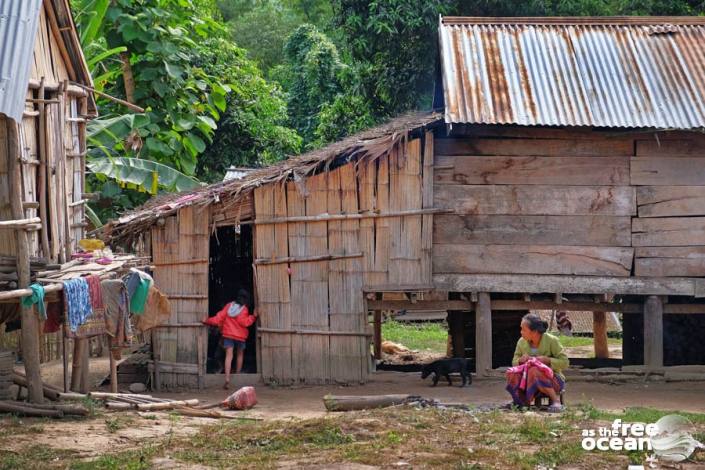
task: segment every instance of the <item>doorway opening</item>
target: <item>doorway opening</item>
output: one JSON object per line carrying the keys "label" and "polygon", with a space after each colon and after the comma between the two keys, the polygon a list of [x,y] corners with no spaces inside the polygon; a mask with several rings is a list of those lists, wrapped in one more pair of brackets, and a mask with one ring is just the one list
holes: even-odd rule
{"label": "doorway opening", "polygon": [[[253,258],[252,227],[248,225],[218,227],[210,239],[209,280],[209,316],[214,316],[228,303],[234,300],[237,293],[240,289],[246,290],[250,298],[248,309],[252,313],[254,308],[253,273]],[[223,373],[225,354],[222,345],[222,337],[217,329],[210,327],[208,337],[207,373]],[[246,343],[242,373],[257,373],[256,323],[249,327],[249,333]],[[233,360],[232,371],[235,372],[235,360]]]}

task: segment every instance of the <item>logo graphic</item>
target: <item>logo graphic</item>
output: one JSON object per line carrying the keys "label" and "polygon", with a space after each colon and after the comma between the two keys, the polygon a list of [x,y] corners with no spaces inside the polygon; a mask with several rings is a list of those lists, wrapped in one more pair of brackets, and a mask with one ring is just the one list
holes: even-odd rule
{"label": "logo graphic", "polygon": [[680,462],[689,458],[696,449],[703,449],[705,446],[692,437],[694,427],[688,419],[679,415],[668,415],[661,418],[655,423],[648,424],[640,423],[626,423],[619,419],[614,420],[610,426],[593,429],[583,429],[582,434],[582,446],[584,450],[617,451],[633,451],[651,451],[655,454],[648,460],[652,461],[656,459],[668,462]]}
{"label": "logo graphic", "polygon": [[692,437],[693,427],[692,423],[686,418],[679,415],[667,415],[658,420],[655,424],[657,433],[650,438],[652,448],[656,456],[663,461],[676,462],[680,462],[688,458],[698,448],[705,448],[704,446]]}

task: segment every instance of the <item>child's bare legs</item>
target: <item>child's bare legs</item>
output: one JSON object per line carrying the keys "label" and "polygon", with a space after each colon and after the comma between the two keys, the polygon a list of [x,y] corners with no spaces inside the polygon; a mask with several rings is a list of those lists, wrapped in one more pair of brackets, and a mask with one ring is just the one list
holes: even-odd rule
{"label": "child's bare legs", "polygon": [[243,365],[244,355],[244,349],[238,348],[237,347],[236,366],[236,372],[238,375],[241,371]]}
{"label": "child's bare legs", "polygon": [[[228,388],[230,381],[230,377],[231,367],[233,356],[233,346],[225,348],[226,355],[225,358],[225,383],[224,388]],[[239,366],[241,366],[241,362],[239,359],[238,362]],[[238,349],[238,359],[240,356],[240,352]]]}

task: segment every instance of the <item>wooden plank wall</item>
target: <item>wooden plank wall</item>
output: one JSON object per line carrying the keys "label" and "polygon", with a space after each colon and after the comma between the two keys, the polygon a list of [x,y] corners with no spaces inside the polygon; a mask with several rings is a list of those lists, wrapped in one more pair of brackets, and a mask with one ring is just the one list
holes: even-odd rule
{"label": "wooden plank wall", "polygon": [[[300,223],[255,224],[255,259],[300,258],[324,255],[362,255],[355,257],[322,261],[257,265],[256,276],[258,307],[262,313],[260,330],[263,379],[268,382],[350,383],[365,381],[369,371],[369,338],[362,286],[430,283],[432,215],[404,216],[342,220],[328,220]],[[307,178],[303,183],[271,184],[256,189],[254,196],[256,220],[330,214],[350,214],[373,211],[383,213],[428,208],[432,202],[432,192],[422,193],[422,180],[432,176],[433,154],[425,156],[423,149],[433,149],[433,142],[423,138],[416,138],[403,143],[388,155],[375,161],[363,161],[357,166],[350,164]],[[293,331],[317,333],[299,335]]]}
{"label": "wooden plank wall", "polygon": [[209,219],[208,208],[194,207],[187,207],[182,209],[174,216],[166,218],[164,225],[155,227],[152,231],[152,247],[155,283],[169,299],[173,313],[167,323],[173,327],[166,326],[158,328],[152,335],[155,367],[160,367],[160,387],[168,389],[191,388],[199,388],[203,386],[206,359],[207,329],[201,326],[183,326],[198,324],[206,317],[208,310],[208,298]]}
{"label": "wooden plank wall", "polygon": [[640,276],[705,276],[705,136],[698,133],[673,132],[659,135],[659,139],[651,138],[638,139],[635,143],[635,155],[631,163],[631,183],[637,187],[638,218],[633,219],[633,245],[635,249],[635,275]]}
{"label": "wooden plank wall", "polygon": [[567,131],[520,130],[514,136],[504,128],[498,131],[489,128],[475,131],[473,135],[435,139],[436,159],[433,191],[435,206],[447,208],[455,213],[434,216],[433,251],[433,273],[507,274],[551,274],[629,276],[632,268],[631,217],[636,215],[635,188],[630,187],[630,159],[633,154],[633,138],[599,136],[594,133],[575,133]]}
{"label": "wooden plank wall", "polygon": [[479,126],[450,138],[437,138],[434,189],[435,206],[453,210],[455,214],[435,216],[433,273],[601,275],[612,276],[705,276],[705,135],[685,132],[621,132],[577,131],[557,129]]}

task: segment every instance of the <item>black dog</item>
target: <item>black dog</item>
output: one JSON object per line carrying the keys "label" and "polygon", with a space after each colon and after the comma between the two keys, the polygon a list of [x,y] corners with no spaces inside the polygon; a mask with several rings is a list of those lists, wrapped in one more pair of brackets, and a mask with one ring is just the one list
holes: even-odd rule
{"label": "black dog", "polygon": [[452,383],[449,373],[459,372],[462,378],[462,383],[461,387],[472,383],[472,378],[470,372],[469,361],[465,358],[449,358],[435,361],[429,364],[423,366],[421,378],[423,379],[427,378],[431,373],[435,374],[433,378],[433,386],[436,386],[441,376],[444,376],[447,380],[450,387]]}

